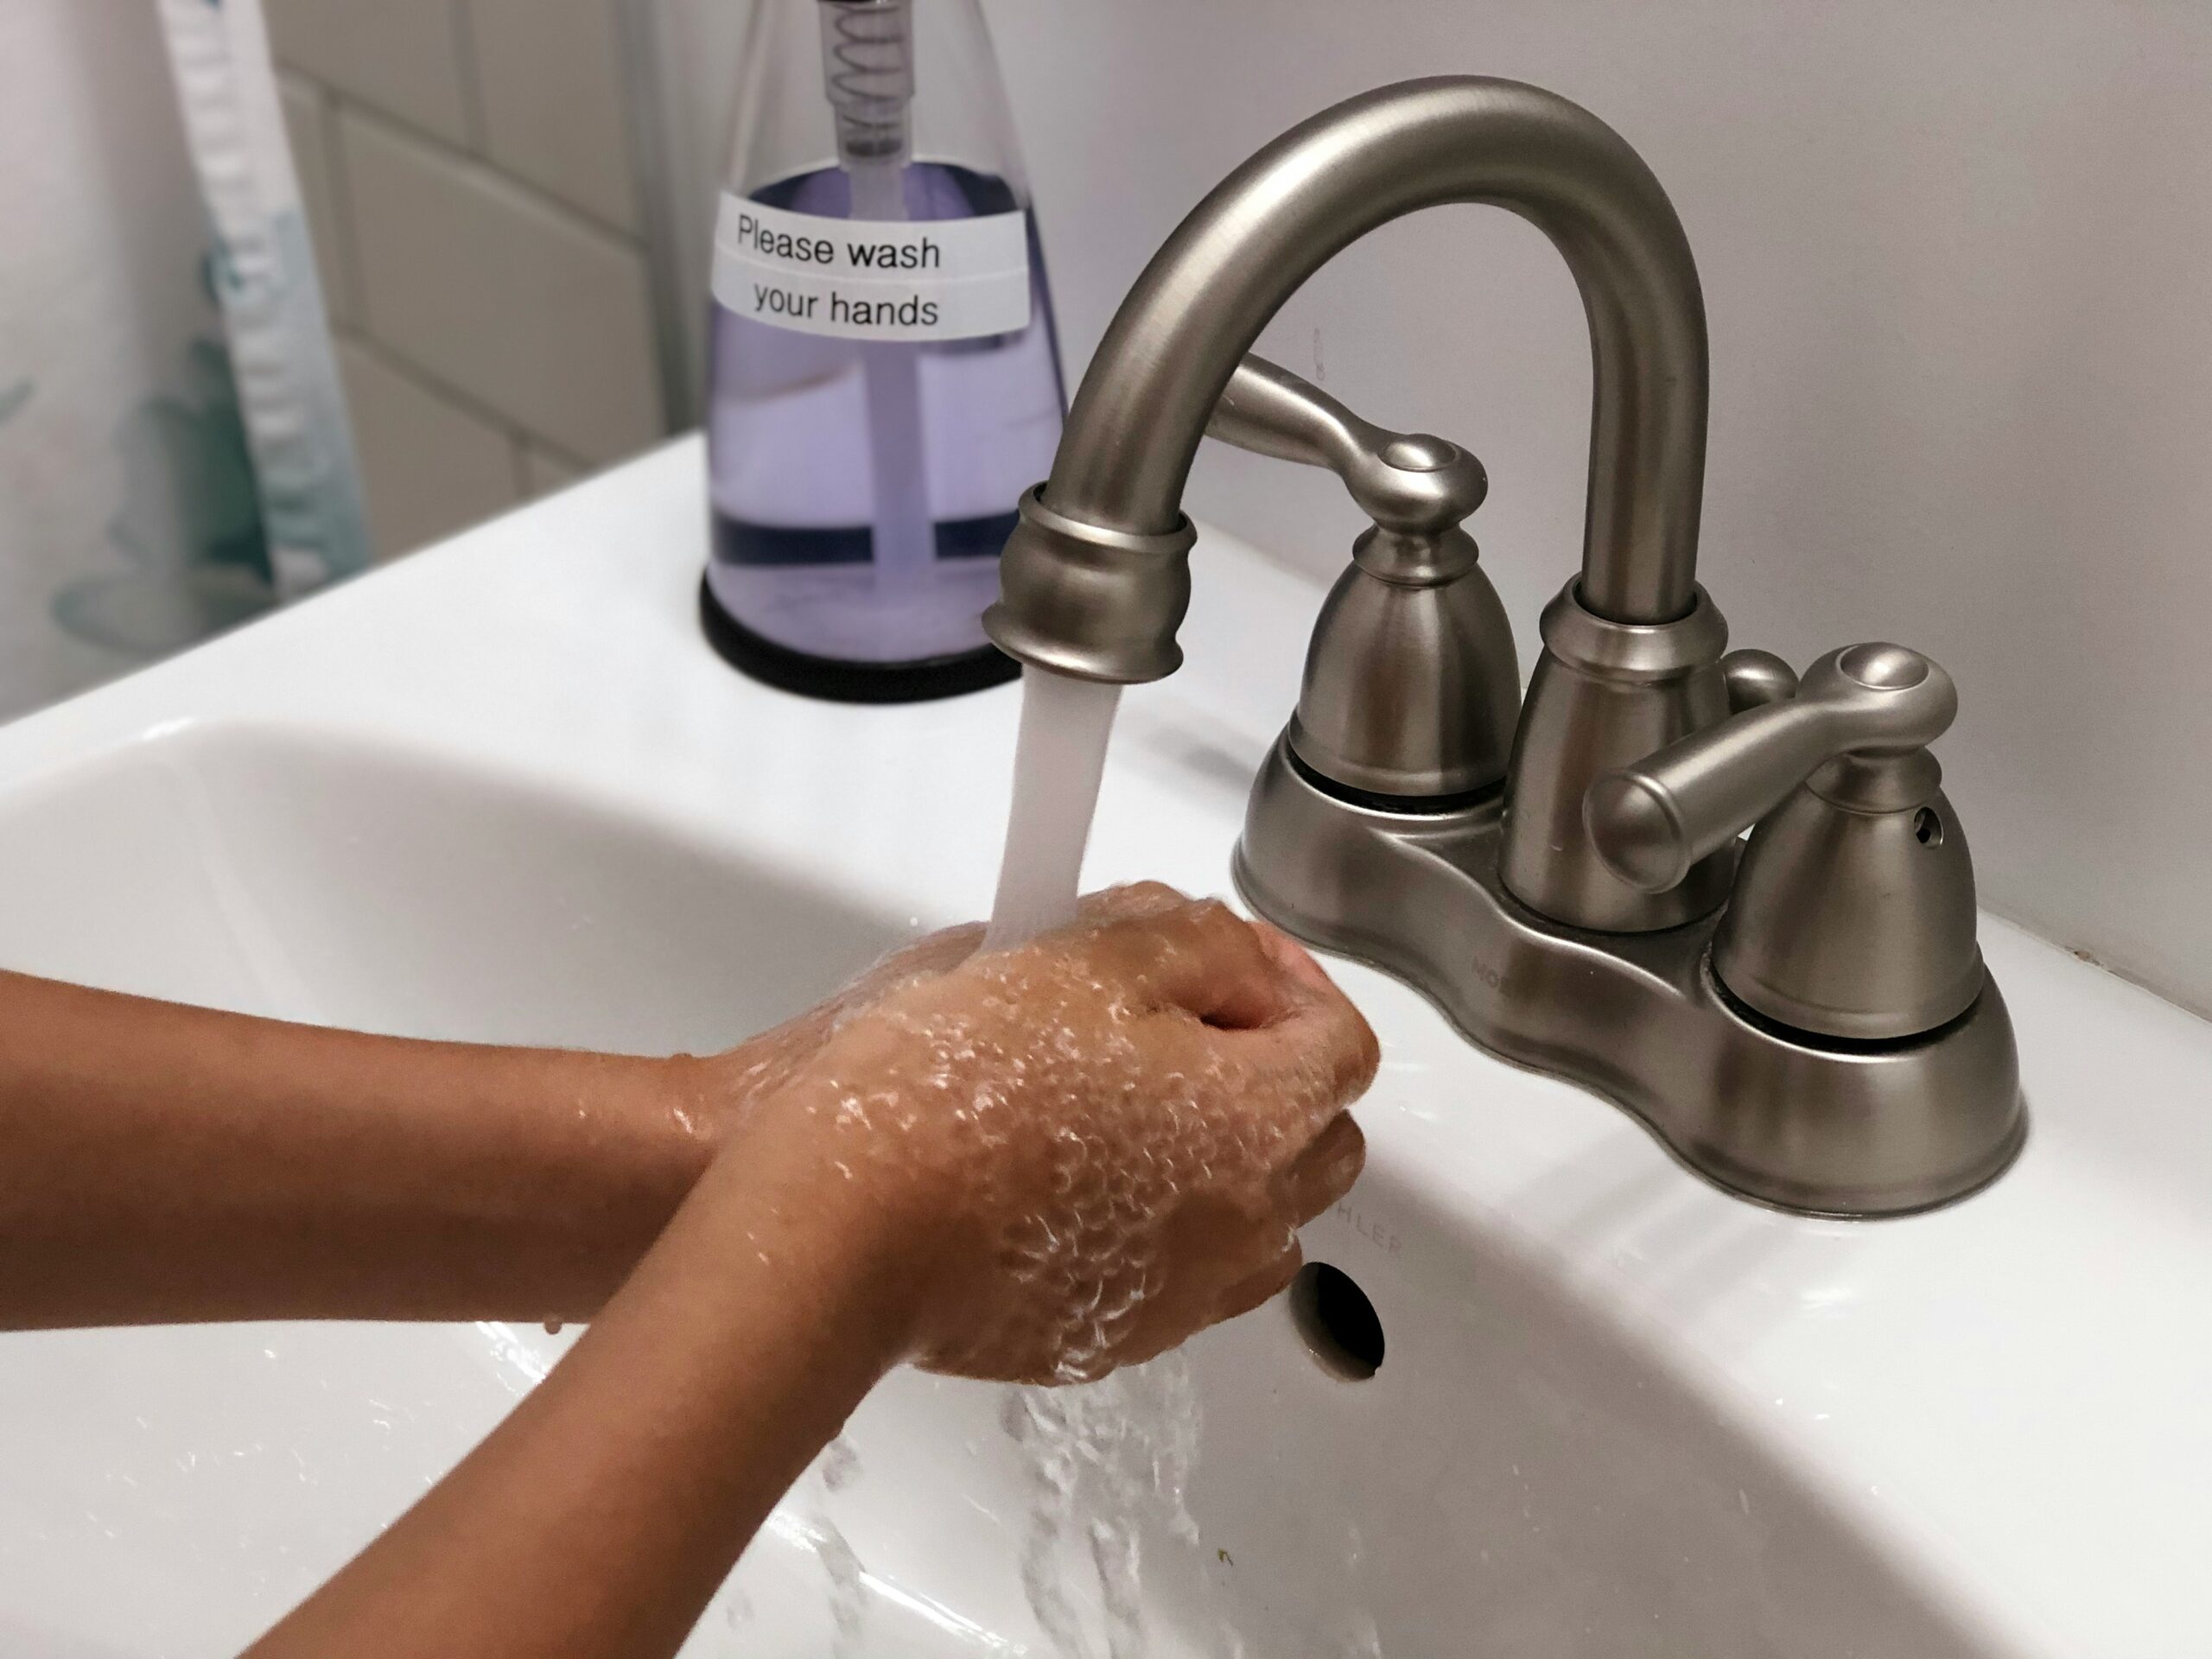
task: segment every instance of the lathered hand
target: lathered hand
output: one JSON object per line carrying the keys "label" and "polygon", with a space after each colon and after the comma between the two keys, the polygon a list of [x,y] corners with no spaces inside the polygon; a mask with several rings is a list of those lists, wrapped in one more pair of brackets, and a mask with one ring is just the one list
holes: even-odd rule
{"label": "lathered hand", "polygon": [[743,1136],[791,1137],[898,1221],[912,1300],[912,1357],[931,1370],[1015,1381],[1085,1379],[1152,1356],[1266,1299],[1286,1284],[1300,1262],[1294,1230],[1341,1195],[1361,1168],[1363,1138],[1344,1108],[1372,1079],[1377,1049],[1367,1025],[1303,950],[1274,930],[1154,885],[1095,895],[1074,925],[1010,950],[973,955],[949,968],[905,974],[892,988],[846,1011]]}

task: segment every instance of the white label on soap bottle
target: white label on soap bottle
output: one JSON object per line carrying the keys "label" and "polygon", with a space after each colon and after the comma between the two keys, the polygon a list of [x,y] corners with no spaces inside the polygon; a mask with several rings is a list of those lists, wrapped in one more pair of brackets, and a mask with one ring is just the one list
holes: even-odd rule
{"label": "white label on soap bottle", "polygon": [[799,213],[724,194],[716,227],[712,289],[718,304],[738,315],[798,332],[861,340],[945,340],[1019,332],[1030,322],[1031,302],[1027,217],[1019,211],[966,219],[906,222],[849,220]]}

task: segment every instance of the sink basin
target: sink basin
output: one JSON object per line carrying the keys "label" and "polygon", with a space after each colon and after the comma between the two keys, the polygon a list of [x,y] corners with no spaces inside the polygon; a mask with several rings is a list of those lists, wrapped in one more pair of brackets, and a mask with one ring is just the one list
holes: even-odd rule
{"label": "sink basin", "polygon": [[[1318,1629],[1344,1650],[1442,1652],[1457,1632],[1487,1628],[1522,1652],[1605,1650],[1659,1630],[1681,1653],[1771,1651],[1813,1614],[1918,1655],[1966,1651],[1846,1529],[1669,1379],[1446,1215],[1426,1215],[1378,1173],[1313,1240],[1371,1300],[1390,1344],[1384,1370],[1355,1382],[1330,1363],[1329,1332],[1278,1306],[1205,1340],[1170,1374],[1204,1426],[1187,1503],[1198,1541],[1173,1536],[1173,1503],[1141,1503],[1160,1651],[1208,1652],[1225,1629],[1257,1652],[1287,1652]],[[381,746],[260,725],[183,724],[23,790],[0,816],[0,928],[11,966],[121,989],[415,1035],[658,1051],[720,1047],[823,996],[906,930],[796,873],[517,782]],[[0,1578],[10,1651],[215,1652],[242,1643],[345,1558],[483,1433],[566,1345],[537,1327],[258,1326],[10,1338],[0,1446],[9,1481]],[[807,1483],[695,1642],[699,1651],[822,1651],[834,1640],[836,1536],[852,1550],[868,1649],[887,1656],[1040,1647],[1019,1575],[1032,1504],[997,1389],[903,1376],[870,1403],[840,1452],[841,1478]]]}
{"label": "sink basin", "polygon": [[[1985,944],[2016,1006],[2037,1134],[2018,1166],[1986,1194],[1934,1215],[1863,1224],[1782,1216],[1707,1188],[1613,1107],[1470,1049],[1411,991],[1363,968],[1338,969],[1383,1038],[1385,1068],[1367,1107],[1370,1173],[1306,1243],[1340,1278],[1272,1305],[1071,1408],[1085,1448],[1071,1509],[1044,1481],[1011,1390],[901,1373],[881,1388],[780,1510],[696,1633],[689,1654],[1052,1655],[1052,1597],[1106,1653],[1087,1520],[1103,1504],[1138,1540],[1146,1655],[1612,1656],[2201,1655],[2212,1649],[2212,1600],[2194,1558],[2212,1522],[2212,1437],[2196,1398],[2211,1358],[2211,1033],[2197,1021],[2001,923],[1985,921]],[[701,458],[685,444],[332,596],[0,733],[0,964],[124,989],[409,1034],[661,1052],[719,1046],[808,1004],[894,942],[981,908],[996,856],[1016,706],[1011,690],[923,708],[859,710],[803,702],[736,679],[692,635]],[[574,1339],[533,1325],[264,1325],[6,1336],[0,1353],[0,1650],[86,1659],[232,1651],[313,1587],[462,1454]],[[1288,706],[1313,591],[1217,536],[1201,553],[1189,670],[1128,697],[1089,867],[1094,882],[1149,874],[1221,893],[1246,782]]]}
{"label": "sink basin", "polygon": [[436,1038],[659,1052],[717,1048],[818,1001],[906,931],[793,873],[512,782],[386,747],[273,727],[185,725],[48,781],[0,811],[0,930],[12,966],[65,979],[296,1020]]}

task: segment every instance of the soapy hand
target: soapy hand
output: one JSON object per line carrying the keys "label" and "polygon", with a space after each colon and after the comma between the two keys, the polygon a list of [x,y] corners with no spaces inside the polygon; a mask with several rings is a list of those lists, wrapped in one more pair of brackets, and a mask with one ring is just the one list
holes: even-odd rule
{"label": "soapy hand", "polygon": [[[533,1246],[518,1284],[588,1294],[613,1242],[648,1218],[654,1237],[570,1352],[473,1453],[350,1566],[263,1638],[256,1655],[671,1653],[772,1508],[888,1370],[904,1361],[973,1377],[1044,1382],[1085,1380],[1157,1353],[1281,1289],[1300,1265],[1294,1230],[1351,1185],[1363,1145],[1344,1106],[1370,1082],[1378,1057],[1368,1027],[1308,956],[1278,933],[1155,886],[1096,896],[1071,926],[1014,950],[982,951],[978,928],[938,936],[901,952],[822,1008],[721,1057],[648,1061],[440,1047],[252,1025],[241,1043],[237,1015],[196,1016],[186,1036],[215,1058],[289,1040],[297,1051],[285,1080],[387,1065],[371,1111],[334,1111],[357,1166],[360,1127],[448,1084],[427,1141],[441,1147],[511,1097],[486,1140],[499,1179],[461,1171],[409,1215],[522,1217],[489,1239]],[[578,1083],[597,1078],[609,1122],[639,1110],[686,1190],[671,1211],[614,1207],[535,1178],[507,1207],[515,1140],[580,1123],[587,1171],[623,1143],[601,1132]],[[181,1124],[250,1081],[203,1058]],[[302,1210],[277,1205],[257,1259],[297,1257]],[[371,1185],[377,1213],[424,1184]],[[450,1289],[402,1306],[454,1318]],[[111,1212],[145,1210],[143,1183],[124,1183]],[[85,1116],[67,1091],[50,1120],[68,1126]],[[327,1171],[340,1160],[284,1158],[278,1168]],[[474,1254],[507,1272],[514,1251],[491,1247]],[[330,1271],[355,1273],[361,1251],[345,1249]]]}
{"label": "soapy hand", "polygon": [[696,1064],[688,1086],[676,1089],[676,1096],[686,1108],[683,1117],[719,1142],[746,1119],[754,1103],[774,1097],[801,1076],[837,1031],[899,988],[956,969],[980,947],[986,931],[983,923],[972,923],[942,930],[891,952],[822,1002],[725,1052]]}
{"label": "soapy hand", "polygon": [[893,958],[846,995],[779,1032],[746,1062],[777,1067],[785,1084],[759,1106],[764,1133],[807,1136],[814,1154],[897,1225],[911,1287],[912,1359],[937,1371],[1012,1381],[1084,1381],[1169,1349],[1204,1327],[1256,1306],[1286,1285],[1301,1261],[1294,1230],[1339,1198],[1360,1171],[1364,1144],[1345,1107],[1371,1080],[1378,1056],[1372,1032],[1310,957],[1280,932],[1154,884],[1093,896],[1074,925],[1011,950],[979,952],[977,929],[942,935]]}

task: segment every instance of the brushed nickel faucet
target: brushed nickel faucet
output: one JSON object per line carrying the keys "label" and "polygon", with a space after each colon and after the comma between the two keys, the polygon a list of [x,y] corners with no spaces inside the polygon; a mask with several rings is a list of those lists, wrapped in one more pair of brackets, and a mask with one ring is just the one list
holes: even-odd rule
{"label": "brushed nickel faucet", "polygon": [[[1549,92],[1510,81],[1460,76],[1411,81],[1351,99],[1289,131],[1229,175],[1167,240],[1122,303],[1077,394],[1049,480],[1025,497],[987,630],[1027,664],[1094,680],[1140,683],[1175,670],[1193,533],[1179,502],[1202,436],[1336,472],[1371,521],[1319,617],[1295,714],[1255,781],[1235,868],[1255,909],[1311,941],[1371,962],[1426,990],[1473,1040],[1511,1059],[1576,1079],[1633,1110],[1691,1167],[1745,1196],[1819,1214],[1890,1214],[1948,1202],[1996,1177],[2025,1135],[2010,1017],[1978,951],[1971,860],[1928,747],[1956,712],[1950,678],[1918,652],[1877,643],[1834,652],[1798,678],[1768,652],[1726,652],[1727,626],[1694,578],[1708,393],[1703,302],[1689,245],[1665,193],[1634,149],[1591,113]],[[1480,461],[1446,439],[1380,429],[1249,350],[1270,315],[1336,251],[1400,214],[1448,201],[1491,202],[1535,222],[1560,249],[1580,289],[1592,334],[1593,410],[1582,569],[1542,613],[1543,650],[1523,696],[1508,620],[1463,526],[1488,487]]]}

